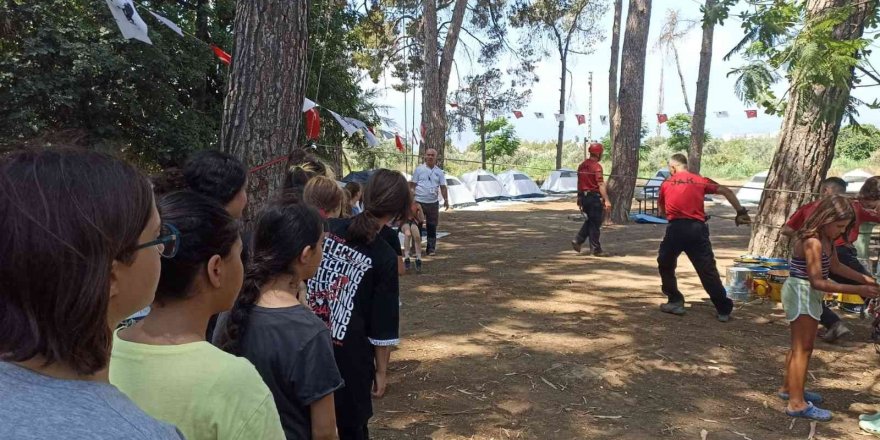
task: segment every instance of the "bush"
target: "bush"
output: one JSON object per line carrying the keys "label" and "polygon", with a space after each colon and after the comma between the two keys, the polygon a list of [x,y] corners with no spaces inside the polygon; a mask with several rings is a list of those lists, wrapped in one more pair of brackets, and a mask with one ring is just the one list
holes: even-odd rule
{"label": "bush", "polygon": [[870,124],[864,124],[860,126],[849,125],[840,130],[835,148],[836,158],[842,157],[858,161],[867,160],[877,150],[880,145],[880,129]]}

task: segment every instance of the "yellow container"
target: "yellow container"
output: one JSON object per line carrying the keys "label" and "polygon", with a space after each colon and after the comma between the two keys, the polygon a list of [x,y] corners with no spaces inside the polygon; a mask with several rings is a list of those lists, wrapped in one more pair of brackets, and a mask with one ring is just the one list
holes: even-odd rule
{"label": "yellow container", "polygon": [[838,301],[843,304],[847,304],[860,305],[864,304],[864,299],[860,295],[850,294],[836,294],[840,296],[839,297]]}
{"label": "yellow container", "polygon": [[769,296],[769,300],[776,302],[781,302],[781,293],[782,287],[784,283],[775,282],[771,281],[768,283],[770,287]]}

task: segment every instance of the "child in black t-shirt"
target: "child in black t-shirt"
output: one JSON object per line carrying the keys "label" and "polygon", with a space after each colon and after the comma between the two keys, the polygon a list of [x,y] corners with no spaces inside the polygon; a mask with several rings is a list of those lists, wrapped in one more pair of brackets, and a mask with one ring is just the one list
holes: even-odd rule
{"label": "child in black t-shirt", "polygon": [[372,397],[382,397],[386,389],[391,347],[399,343],[399,290],[396,251],[379,235],[387,223],[404,217],[409,206],[409,191],[406,181],[400,173],[383,169],[376,172],[367,183],[363,193],[364,212],[350,219],[329,219],[330,231],[324,242],[324,258],[316,276],[309,280],[309,304],[318,316],[329,326],[335,350],[336,362],[347,386],[336,393],[337,424],[340,440],[369,438],[367,424],[372,415]]}
{"label": "child in black t-shirt", "polygon": [[315,275],[322,258],[324,233],[322,219],[314,208],[302,204],[280,201],[267,206],[258,216],[253,234],[253,256],[247,268],[243,287],[233,309],[220,317],[213,342],[228,352],[247,358],[254,365],[273,394],[287,439],[329,438],[335,435],[336,417],[334,395],[344,384],[336,365],[329,330],[317,316],[301,304],[297,296],[299,283]]}

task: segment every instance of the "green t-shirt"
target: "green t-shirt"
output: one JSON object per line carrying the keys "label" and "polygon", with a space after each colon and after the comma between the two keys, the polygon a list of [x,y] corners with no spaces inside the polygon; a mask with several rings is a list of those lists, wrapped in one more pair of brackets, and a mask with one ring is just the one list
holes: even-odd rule
{"label": "green t-shirt", "polygon": [[215,440],[285,439],[272,394],[257,371],[248,360],[231,355],[206,342],[199,342],[177,345],[149,345],[125,341],[115,335],[110,367],[110,382],[117,387],[150,416],[174,425],[190,440]]}

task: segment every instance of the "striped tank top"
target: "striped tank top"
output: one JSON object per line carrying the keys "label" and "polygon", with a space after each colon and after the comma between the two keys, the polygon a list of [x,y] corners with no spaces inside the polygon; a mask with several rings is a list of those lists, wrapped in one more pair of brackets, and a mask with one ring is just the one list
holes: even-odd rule
{"label": "striped tank top", "polygon": [[[796,278],[807,280],[809,279],[807,272],[807,264],[805,258],[798,258],[792,257],[790,263],[790,276]],[[822,256],[822,271],[823,279],[828,279],[830,274],[831,260],[829,256],[823,251]]]}

